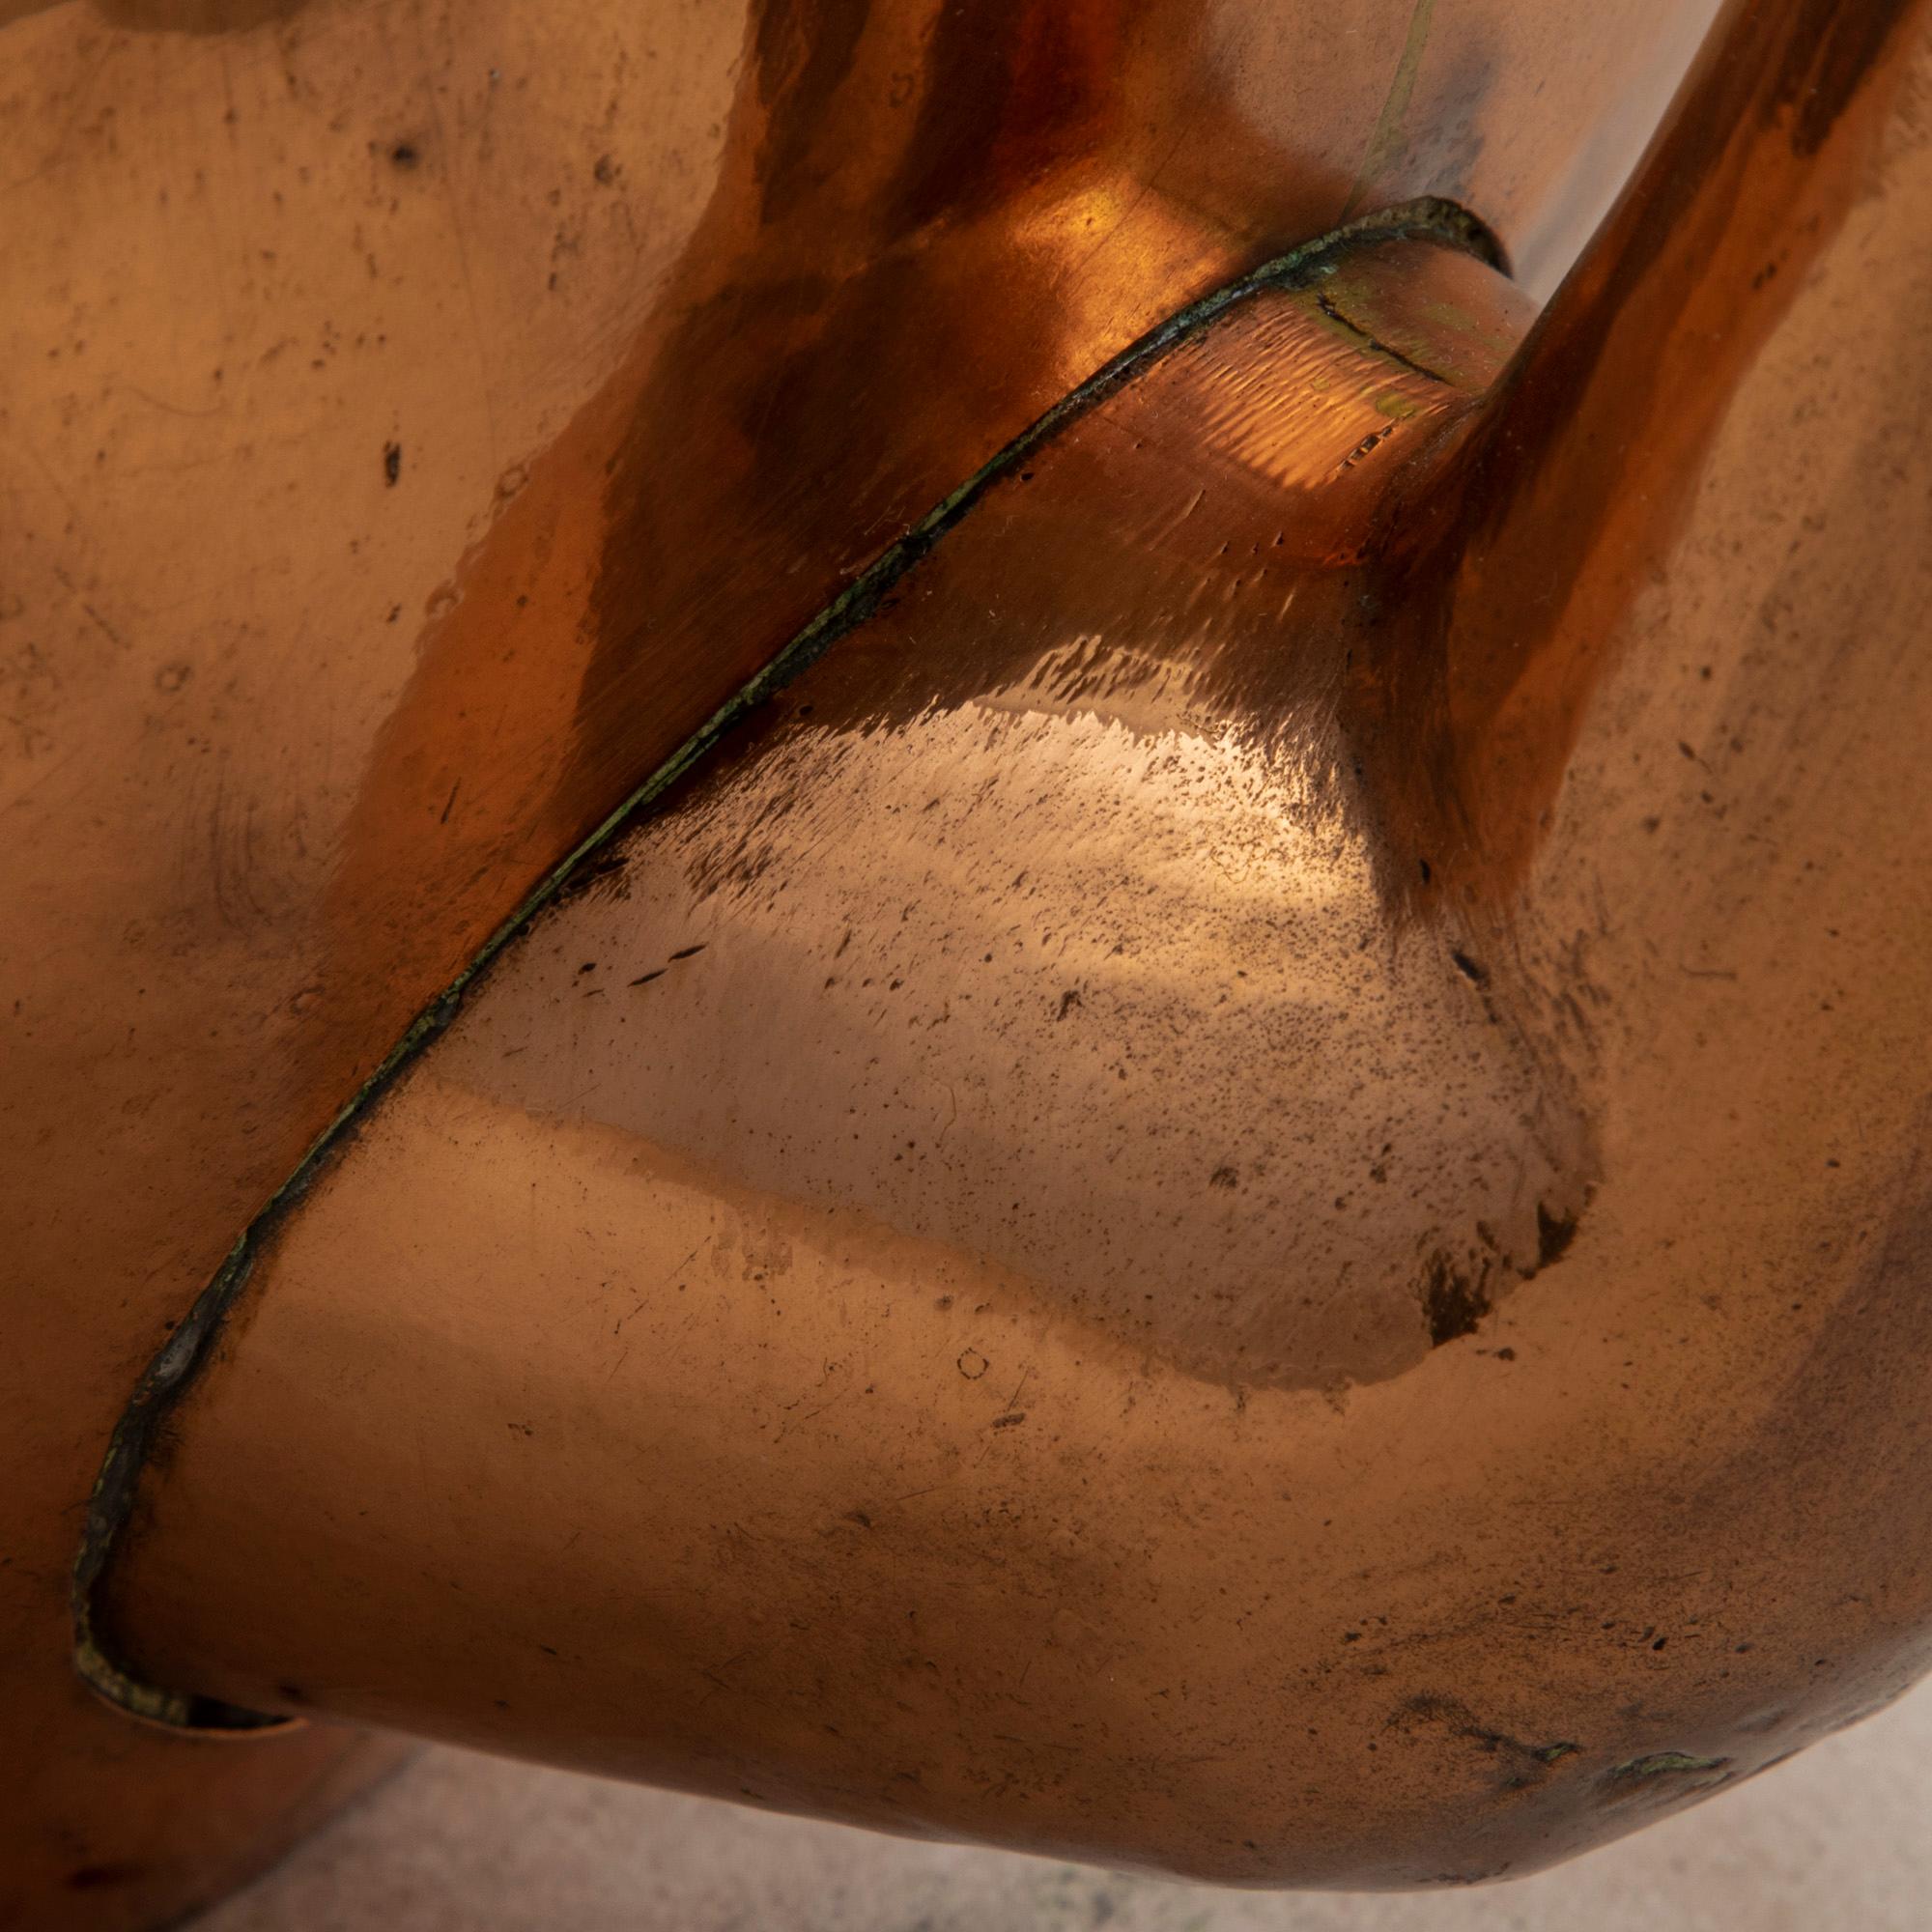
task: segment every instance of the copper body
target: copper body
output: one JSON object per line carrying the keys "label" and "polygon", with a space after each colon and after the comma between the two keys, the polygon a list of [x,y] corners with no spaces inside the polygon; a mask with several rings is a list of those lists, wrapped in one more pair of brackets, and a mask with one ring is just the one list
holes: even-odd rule
{"label": "copper body", "polygon": [[9,507],[9,1322],[0,1707],[16,1797],[0,1831],[0,1918],[140,1926],[210,1897],[394,1752],[327,1722],[229,1744],[145,1728],[89,1698],[69,1665],[67,1574],[102,1448],[145,1363],[330,1121],[532,889],[876,556],[1137,336],[1255,264],[1379,206],[1448,193],[1497,229],[1529,291],[1424,235],[1354,243],[1184,334],[1001,472],[870,614],[699,762],[499,961],[272,1226],[209,1366],[173,1417],[99,1600],[104,1640],[147,1682],[282,1714],[396,1727],[850,1818],[1264,1883],[1398,1884],[1525,1870],[1758,1768],[1909,1682],[1927,1640],[1924,1045],[1927,420],[1923,8],[1764,3],[1728,12],[1633,188],[1540,321],[1531,319],[1637,155],[1705,22],[1684,7],[1365,6],[1347,44],[1301,9],[782,7],[753,10],[76,7],[12,11]]}

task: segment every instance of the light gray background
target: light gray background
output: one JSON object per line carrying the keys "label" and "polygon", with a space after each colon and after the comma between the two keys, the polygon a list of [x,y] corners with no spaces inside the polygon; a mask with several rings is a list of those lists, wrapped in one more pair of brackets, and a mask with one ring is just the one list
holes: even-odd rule
{"label": "light gray background", "polygon": [[1932,1932],[1932,1682],[1890,1710],[1736,1790],[1548,1875],[1477,1890],[1402,1896],[1263,1895],[1175,1886],[1005,1854],[914,1843],[445,1750],[432,1751],[255,1887],[200,1922],[196,1932],[1648,1932],[1689,1926],[1703,1932]]}

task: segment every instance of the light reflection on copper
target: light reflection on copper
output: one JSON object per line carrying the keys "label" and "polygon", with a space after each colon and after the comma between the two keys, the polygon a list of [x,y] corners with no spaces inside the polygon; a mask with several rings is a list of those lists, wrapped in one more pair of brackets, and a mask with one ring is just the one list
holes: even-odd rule
{"label": "light reflection on copper", "polygon": [[[140,1735],[87,1702],[68,1674],[66,1576],[81,1498],[137,1371],[325,1124],[527,886],[846,577],[1122,342],[1234,272],[1357,210],[1445,191],[1493,223],[1539,294],[1568,266],[1651,127],[1710,9],[1662,0],[1529,9],[1444,0],[1391,116],[1414,9],[1372,0],[1341,37],[1317,10],[1094,5],[1023,21],[1010,8],[903,5],[665,9],[473,4],[435,22],[405,4],[116,0],[0,9],[13,108],[0,129],[10,237],[4,368],[8,586],[0,598],[6,902],[14,915],[9,980],[9,1463],[0,1641],[8,1747],[31,1768],[0,1826],[0,1911],[70,1925],[144,1925],[214,1894],[392,1752],[324,1730],[230,1755]],[[1206,634],[1214,613],[1321,625],[1308,594],[1178,566],[1159,582]],[[1528,691],[1498,706],[1481,640],[1469,639],[1457,703],[1513,725]],[[1205,662],[1186,669],[1187,703],[1212,714],[1222,674]],[[1305,698],[1285,663],[1257,714]],[[937,693],[955,709],[1025,671],[996,663],[980,694]],[[1095,668],[1093,696],[1137,674]]]}
{"label": "light reflection on copper", "polygon": [[[1504,378],[1390,416],[1353,369],[1421,363],[1487,272],[1415,241],[1359,252],[1343,328],[1306,290],[1257,297],[1065,428],[709,760],[523,942],[279,1233],[114,1587],[122,1636],[155,1676],[827,1815],[1247,1882],[1399,1885],[1524,1871],[1732,1782],[1894,1694],[1927,1659],[1924,1431],[1926,819],[1903,811],[1932,709],[1919,628],[1924,419],[1917,311],[1931,153],[1889,104],[1917,41],[1861,15],[1744,5],[1629,204]],[[1392,434],[1296,493],[1257,461],[1348,399]],[[1719,375],[1652,327],[1758,302]],[[1335,360],[1328,387],[1255,382],[1284,334]],[[1485,681],[1536,728],[1491,738]],[[1775,294],[1751,264],[1767,231],[1788,250]],[[1740,585],[1776,591],[1741,626]],[[378,1614],[339,1614],[342,1577]]]}

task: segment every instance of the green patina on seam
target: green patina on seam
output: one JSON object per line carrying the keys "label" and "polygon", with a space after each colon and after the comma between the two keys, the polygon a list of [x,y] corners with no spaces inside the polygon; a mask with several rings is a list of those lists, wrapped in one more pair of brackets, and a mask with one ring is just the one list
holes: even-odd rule
{"label": "green patina on seam", "polygon": [[[414,1020],[375,1070],[313,1142],[297,1168],[243,1231],[219,1269],[145,1372],[112,1436],[91,1496],[71,1590],[75,1663],[81,1677],[103,1698],[149,1721],[204,1732],[265,1733],[301,1722],[145,1684],[108,1655],[95,1622],[95,1599],[118,1537],[133,1509],[141,1473],[162,1424],[209,1359],[225,1315],[246,1287],[264,1238],[306,1194],[350,1128],[416,1056],[451,1025],[469,995],[502,952],[558,897],[582,867],[639,819],[736,724],[817,660],[832,643],[872,616],[885,596],[995,484],[1060,431],[1161,355],[1258,293],[1305,287],[1330,274],[1352,248],[1412,239],[1439,242],[1506,270],[1502,247],[1487,225],[1453,201],[1426,196],[1353,221],[1284,254],[1190,304],[1121,352],[1017,436],[877,558],[539,882],[486,941],[467,967]],[[1433,0],[1419,0],[1423,31]]]}

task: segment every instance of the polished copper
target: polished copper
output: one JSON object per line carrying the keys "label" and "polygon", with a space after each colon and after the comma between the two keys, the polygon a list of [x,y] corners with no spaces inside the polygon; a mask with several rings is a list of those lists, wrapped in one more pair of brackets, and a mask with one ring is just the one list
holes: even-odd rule
{"label": "polished copper", "polygon": [[[1762,1692],[1763,1738],[1783,1744],[1898,1681],[1918,1613],[1906,1510],[1884,1552],[1872,1530],[1917,1470],[1910,1294],[1881,1268],[1854,1290],[1796,1269],[1800,1311],[1764,1287],[1804,1240],[1867,1229],[1907,1266],[1913,824],[1899,822],[1922,417],[1905,318],[1925,200],[1908,114],[1871,147],[1909,31],[1889,8],[1776,7],[1741,14],[1692,113],[1490,410],[1514,297],[1452,259],[1379,282],[1395,253],[1333,265],[1351,287],[1329,316],[1306,290],[1258,298],[1014,471],[901,591],[939,613],[893,655],[909,604],[842,641],[813,677],[844,680],[842,743],[890,796],[952,745],[996,784],[961,850],[1029,841],[1002,810],[1067,751],[1066,783],[1174,840],[1253,778],[1244,852],[1295,849],[1277,770],[1301,769],[1333,899],[1291,1032],[1394,1075],[1408,1025],[1428,1034],[1423,1088],[1392,1087],[1438,1154],[1452,1127],[1424,1118],[1444,1096],[1485,1125],[1476,1189],[1509,1271],[1541,1270],[1504,1303],[1460,1246],[1317,1320],[1279,1305],[1252,1259],[1351,1141],[1283,1167],[1277,1200],[1231,1136],[1166,1251],[1224,1272],[1202,1296],[1068,1265],[1079,1230],[1159,1198],[1094,1180],[1076,1116],[1034,1133],[1033,1089],[967,1090],[1008,1153],[980,1153],[982,1189],[1015,1148],[1052,1194],[1034,1233],[895,1179],[884,1151],[824,1170],[871,1260],[865,1293],[949,1349],[937,1389],[909,1371],[865,1425],[804,1398],[844,1359],[856,1291],[805,1242],[788,1328],[732,1338],[759,1304],[644,1302],[625,1335],[568,1216],[441,1277],[396,1273],[384,1189],[480,1200],[467,1240],[547,1172],[567,1200],[648,1155],[657,1241],[695,1204],[744,1189],[745,1228],[795,1206],[760,1051],[796,1081],[823,1039],[784,948],[815,960],[828,932],[758,927],[781,847],[742,821],[704,905],[742,905],[737,1007],[698,981],[724,940],[625,993],[691,983],[697,1077],[749,1125],[708,1152],[697,1125],[571,1115],[568,1090],[518,1087],[512,1025],[569,1012],[523,945],[459,1031],[369,1118],[242,1303],[209,1379],[151,1472],[155,1529],[119,1577],[117,1638],[155,1682],[272,1709],[396,1721],[877,1821],[1115,1852],[1224,1876],[1432,1876],[1553,1853],[1752,1752],[1734,1745],[1739,1694]],[[0,1918],[28,1925],[144,1925],[217,1893],[358,1779],[394,1760],[320,1723],[233,1746],[144,1729],[90,1701],[68,1665],[67,1578],[85,1497],[128,1392],[227,1250],[421,1013],[549,873],[859,572],[1144,330],[1287,246],[1428,192],[1475,209],[1535,294],[1566,268],[1641,145],[1708,13],[1662,0],[1514,10],[1490,0],[1325,12],[1115,4],[1033,10],[838,4],[684,11],[165,3],[7,8],[7,1441]],[[1629,1545],[1677,1592],[1707,1531],[1715,1598],[1759,1582],[1801,1545],[1813,1584],[1724,1681],[1594,1574]],[[1307,1512],[1324,1467],[1354,1489],[1363,1572],[1331,1658],[1296,1627],[1265,1623],[1242,1680],[1250,1729],[1218,1734],[1242,1651],[1211,1592],[1276,1563],[1311,1603],[1348,1548]],[[812,743],[805,681],[628,851],[640,945],[684,923],[651,869],[702,814],[775,809],[774,776]],[[1321,349],[1371,360],[1390,432],[1341,474],[1298,471]],[[1766,831],[1707,770],[1801,718],[1837,750]],[[1201,474],[1276,491],[1302,603],[1263,604]],[[1654,699],[1693,791],[1618,844],[1633,742],[1589,736]],[[1052,999],[1051,1050],[1080,1070],[1162,1012],[1198,1015],[1200,953],[1147,894],[1170,960],[1197,974],[1108,1047],[1070,979]],[[1187,795],[1181,777],[1135,795],[1089,746],[1235,722]],[[894,873],[869,819],[821,833],[841,863],[794,883],[820,922]],[[1406,1603],[1459,1608],[1409,1649],[1453,1687],[1362,1703]],[[1174,1149],[1255,1097],[1253,1072],[1137,1102]],[[1502,1729],[1474,1689],[1544,1669],[1577,1736]],[[1655,1092],[1659,1147],[1693,1150],[1702,1195],[1632,1177],[1626,1160]],[[923,1459],[979,1473],[928,1518],[867,1472]],[[1534,868],[1570,864],[1628,908],[1620,954]],[[1378,923],[1358,983],[1387,1026],[1323,980],[1351,912]],[[406,1139],[473,1094],[478,1164]],[[1760,867],[1757,832],[1831,903],[1794,944],[1796,885]],[[437,1618],[348,1657],[442,1567]],[[1090,1726],[1009,1725],[976,1671]],[[1525,1596],[1511,1535],[1542,1522],[1563,1553]],[[1097,438],[1140,417],[1168,462],[1110,465]],[[1011,772],[956,734],[1039,718]],[[1815,247],[1823,278],[1731,396]],[[1371,1101],[1320,1086],[1303,1118],[1359,1130]],[[1553,1650],[1548,1633],[1614,1599],[1614,1635]],[[1450,276],[1477,327],[1406,306]],[[1458,1777],[1492,1769],[1529,1797],[1463,1804]],[[473,1549],[448,1548],[487,1478],[502,1484]],[[958,1052],[991,1083],[1009,1041],[996,1027]],[[1400,623],[1362,628],[1325,598],[1381,599]],[[472,1557],[497,1630],[446,1586]],[[1444,1222],[1419,1170],[1405,1241]],[[1828,520],[1797,562],[1774,515]],[[907,1092],[927,1150],[943,1131],[936,1094]],[[1591,1338],[1632,1335],[1633,1392]],[[932,1269],[1000,1288],[902,1295]],[[379,1399],[401,1363],[433,1358],[392,1412]],[[305,1256],[369,1261],[359,1279],[304,1275]],[[1360,301],[1414,332],[1356,339]],[[636,1054],[601,1076],[658,1098]],[[1654,1195],[1654,1217],[1620,1223],[1615,1203]]]}
{"label": "polished copper", "polygon": [[276,1713],[318,1712],[828,1815],[1246,1883],[1399,1886],[1528,1871],[1757,1771],[1896,1692],[1926,1662],[1924,1125],[1932,822],[1908,805],[1927,736],[1924,288],[1932,151],[1900,89],[1923,16],[1766,4],[1734,14],[1628,197],[1544,317],[1469,251],[1403,232],[1338,240],[1179,338],[996,476],[956,525],[537,921],[275,1224],[109,1583],[108,1627],[142,1675]]}

